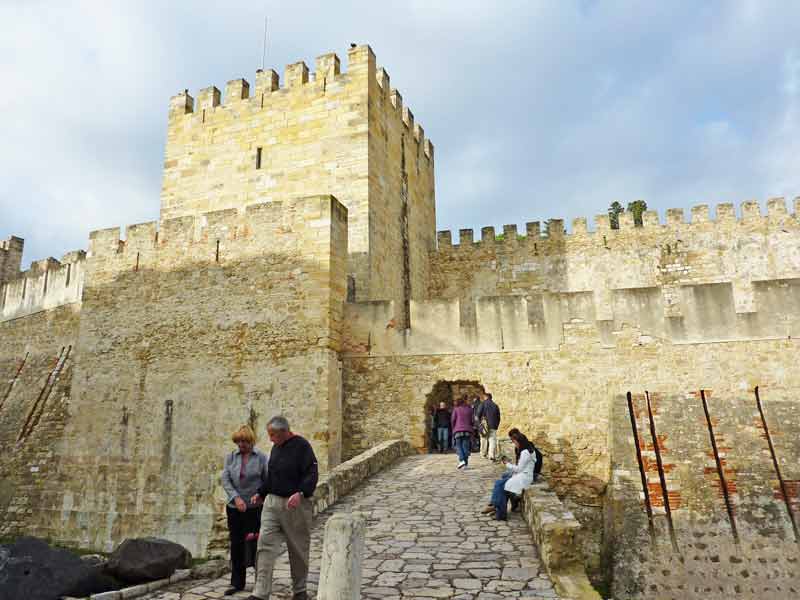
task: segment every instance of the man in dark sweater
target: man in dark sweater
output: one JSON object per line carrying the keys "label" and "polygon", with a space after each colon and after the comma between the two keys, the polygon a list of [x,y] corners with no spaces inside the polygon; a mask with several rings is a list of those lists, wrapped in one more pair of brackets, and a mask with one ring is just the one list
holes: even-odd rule
{"label": "man in dark sweater", "polygon": [[445,402],[440,402],[439,407],[436,411],[435,416],[435,423],[437,434],[437,443],[440,454],[447,451],[449,446],[450,434],[451,413],[447,408]]}
{"label": "man in dark sweater", "polygon": [[307,440],[291,432],[288,421],[283,416],[275,416],[269,422],[266,429],[273,446],[270,453],[266,481],[251,499],[251,503],[264,502],[257,553],[257,578],[253,593],[248,600],[268,600],[271,592],[274,563],[286,545],[288,551],[293,588],[293,600],[307,600],[307,582],[312,515],[311,499],[318,481],[318,465],[313,449]]}

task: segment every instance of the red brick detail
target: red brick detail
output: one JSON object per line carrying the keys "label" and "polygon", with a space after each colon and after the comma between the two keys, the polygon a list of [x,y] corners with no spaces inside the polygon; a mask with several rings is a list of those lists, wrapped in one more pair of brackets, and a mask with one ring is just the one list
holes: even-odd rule
{"label": "red brick detail", "polygon": [[[800,480],[784,480],[784,486],[789,497],[788,500],[794,510],[800,510]],[[774,498],[782,501],[786,500],[781,490],[780,485],[773,487],[773,492]]]}

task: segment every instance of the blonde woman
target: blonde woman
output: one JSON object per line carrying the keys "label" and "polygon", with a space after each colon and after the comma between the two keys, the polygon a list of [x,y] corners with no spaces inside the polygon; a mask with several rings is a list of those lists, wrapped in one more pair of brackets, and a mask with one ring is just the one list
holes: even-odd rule
{"label": "blonde woman", "polygon": [[245,538],[250,533],[257,533],[260,529],[262,503],[253,503],[251,499],[267,479],[268,456],[255,448],[255,435],[251,427],[243,425],[231,436],[238,449],[226,456],[221,478],[222,484],[228,499],[226,510],[230,541],[231,571],[231,587],[225,591],[225,595],[231,595],[243,589],[245,584],[246,565],[245,558]]}

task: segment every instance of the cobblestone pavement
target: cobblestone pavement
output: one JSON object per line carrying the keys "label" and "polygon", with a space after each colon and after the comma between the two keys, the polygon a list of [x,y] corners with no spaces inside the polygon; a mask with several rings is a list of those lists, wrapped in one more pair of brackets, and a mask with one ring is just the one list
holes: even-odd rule
{"label": "cobblestone pavement", "polygon": [[[482,600],[508,598],[559,598],[540,562],[526,525],[518,513],[509,513],[509,522],[499,522],[479,514],[488,499],[491,484],[501,470],[496,465],[473,454],[468,470],[457,470],[455,455],[436,455],[406,457],[372,478],[323,514],[315,523],[311,548],[310,597],[314,597],[318,580],[324,522],[332,514],[351,511],[362,514],[367,521],[366,548],[363,565],[362,599],[455,598],[463,600]],[[149,600],[202,600],[222,597],[230,579],[226,577],[165,589],[145,596]],[[275,567],[273,599],[289,599],[291,594],[288,560],[284,552]],[[252,573],[250,568],[246,590],[230,598],[246,598],[252,588]]]}

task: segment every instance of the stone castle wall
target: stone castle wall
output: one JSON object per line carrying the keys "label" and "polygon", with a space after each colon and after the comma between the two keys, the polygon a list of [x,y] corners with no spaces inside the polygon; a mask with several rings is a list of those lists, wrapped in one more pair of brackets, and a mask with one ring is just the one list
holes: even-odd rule
{"label": "stone castle wall", "polygon": [[[732,204],[717,205],[715,221],[710,219],[707,205],[693,207],[689,224],[684,221],[683,209],[668,209],[666,223],[660,224],[657,212],[645,212],[643,227],[634,227],[630,213],[620,214],[620,229],[609,229],[607,215],[597,216],[595,231],[588,232],[585,219],[576,219],[569,234],[564,233],[562,220],[550,220],[546,237],[541,236],[539,223],[528,223],[526,236],[520,236],[515,225],[506,226],[501,240],[497,240],[493,227],[483,228],[480,242],[472,242],[472,230],[461,230],[460,243],[453,246],[450,232],[438,233],[438,250],[431,254],[430,299],[462,299],[460,321],[463,326],[474,326],[475,312],[471,300],[477,297],[503,295],[533,295],[546,292],[591,294],[595,321],[619,320],[620,311],[638,310],[637,320],[648,317],[666,321],[664,332],[677,336],[695,320],[707,320],[708,315],[696,315],[683,293],[684,286],[710,286],[691,295],[710,296],[716,303],[720,284],[730,286],[719,298],[744,320],[759,309],[756,297],[762,282],[800,278],[800,198],[796,199],[794,213],[789,213],[783,198],[769,199],[767,215],[762,215],[757,202],[747,202],[741,205],[741,218],[737,219]],[[618,300],[619,290],[639,290],[639,302]],[[541,307],[530,307],[531,320],[541,319]]]}
{"label": "stone castle wall", "polygon": [[[621,590],[636,590],[644,574],[658,568],[660,559],[682,556],[697,574],[712,565],[714,558],[729,547],[731,537],[714,537],[709,530],[726,528],[725,520],[718,520],[722,496],[708,493],[714,477],[707,474],[711,449],[707,431],[696,423],[684,424],[681,419],[688,411],[696,416],[698,400],[686,396],[703,388],[713,390],[714,417],[724,421],[727,447],[742,441],[746,454],[759,442],[752,427],[739,433],[739,424],[752,422],[753,403],[743,401],[757,384],[769,399],[766,412],[786,440],[797,433],[796,403],[790,394],[800,388],[800,382],[793,368],[798,347],[796,338],[676,344],[642,335],[641,331],[627,327],[615,334],[615,346],[601,345],[596,325],[576,320],[564,325],[564,342],[557,348],[492,352],[346,356],[344,363],[345,456],[351,456],[385,438],[403,436],[421,451],[426,447],[425,400],[438,381],[475,380],[492,392],[503,413],[501,433],[515,425],[528,434],[545,453],[545,473],[584,525],[586,557],[594,576],[616,564],[624,566],[616,573]],[[671,414],[656,416],[663,445],[673,453],[665,459],[674,469],[667,475],[669,492],[679,494],[683,501],[675,511],[685,536],[702,536],[705,552],[698,554],[700,545],[682,545],[681,554],[652,555],[642,540],[649,530],[641,524],[645,509],[636,487],[638,471],[621,472],[616,461],[629,466],[636,456],[629,421],[626,428],[619,411],[627,412],[624,391],[643,393],[645,389],[657,391],[662,397],[681,398]],[[778,488],[774,475],[758,471],[768,449],[762,442],[757,460],[741,455],[738,465],[743,478],[758,472],[758,481],[749,486],[748,499],[737,504],[737,511],[752,524],[745,537],[751,549],[748,560],[758,561],[760,545],[766,541],[790,549],[795,541],[785,537],[786,528],[775,528],[763,507],[779,511]],[[798,449],[790,444],[778,452],[784,461],[793,461]],[[793,577],[785,563],[778,577],[785,583]],[[649,481],[657,480],[651,458]],[[659,586],[671,578],[662,573]],[[639,519],[631,519],[629,513],[637,511]],[[795,479],[793,468],[784,476]]]}
{"label": "stone castle wall", "polygon": [[403,105],[401,94],[391,87],[388,73],[383,69],[378,69],[374,77],[370,76],[369,144],[370,214],[370,264],[386,288],[386,292],[363,297],[356,289],[355,300],[396,300],[399,308],[396,320],[397,327],[407,327],[410,321],[409,308],[411,300],[421,300],[427,297],[429,281],[429,252],[435,248],[435,200],[434,196],[433,147],[408,107]]}
{"label": "stone castle wall", "polygon": [[[717,221],[708,221],[706,208],[694,208],[692,223],[683,223],[682,212],[670,211],[667,224],[660,225],[654,213],[647,214],[644,227],[634,227],[627,214],[620,230],[601,229],[587,233],[579,219],[568,236],[559,221],[551,221],[546,238],[533,223],[523,238],[510,226],[498,240],[492,229],[484,229],[481,242],[470,242],[471,232],[462,230],[461,244],[452,246],[447,233],[439,233],[439,248],[431,254],[431,299],[410,303],[411,329],[399,331],[394,325],[399,308],[392,302],[355,303],[345,306],[345,412],[354,415],[345,431],[345,456],[353,455],[385,436],[404,436],[421,451],[427,446],[426,405],[437,383],[474,380],[493,393],[505,412],[503,429],[518,425],[546,450],[549,475],[585,524],[587,557],[597,575],[601,558],[621,567],[617,572],[621,597],[641,592],[644,579],[666,591],[671,576],[642,575],[659,564],[641,543],[641,523],[627,518],[625,511],[645,511],[637,494],[621,494],[623,502],[610,493],[614,461],[635,458],[630,430],[618,428],[619,396],[649,389],[674,402],[674,416],[661,415],[675,438],[691,432],[686,457],[670,459],[700,477],[681,483],[677,474],[666,476],[684,502],[676,514],[686,536],[702,536],[707,553],[687,545],[698,558],[689,571],[701,572],[731,540],[717,536],[709,542],[707,527],[726,527],[718,521],[719,497],[709,500],[705,454],[710,452],[707,430],[679,425],[680,407],[689,393],[709,388],[727,419],[729,445],[736,431],[748,449],[764,440],[738,424],[751,410],[740,402],[757,385],[770,390],[772,415],[784,436],[800,430],[789,390],[800,390],[800,380],[789,373],[800,334],[800,224],[797,214],[788,214],[782,199],[770,200],[768,216],[759,215],[757,204],[743,204],[743,219],[734,219],[729,204],[717,208]],[[741,472],[759,471],[759,482],[736,508],[750,523],[748,561],[763,558],[757,551],[764,543],[795,544],[782,529],[760,522],[764,504],[778,511],[777,485],[763,468],[763,456],[757,461],[741,460]],[[788,461],[799,454],[791,444],[779,453]],[[787,585],[791,570],[783,563],[778,579]],[[747,584],[746,577],[733,578],[734,584]],[[681,577],[692,580],[684,566]],[[623,549],[637,548],[632,556]]]}
{"label": "stone castle wall", "polygon": [[57,531],[57,522],[51,529],[29,528],[38,517],[45,493],[57,492],[59,477],[57,468],[65,424],[68,420],[72,378],[80,316],[79,305],[70,304],[22,318],[0,323],[0,441],[3,450],[0,466],[0,537],[23,531],[53,537]]}
{"label": "stone castle wall", "polygon": [[0,285],[17,275],[20,270],[24,241],[16,236],[12,236],[5,240],[0,240]]}
{"label": "stone castle wall", "polygon": [[[224,502],[218,478],[222,457],[233,448],[229,435],[242,423],[251,423],[262,436],[268,417],[283,412],[313,444],[323,471],[340,462],[341,400],[341,367],[338,359],[347,256],[347,210],[329,195],[291,201],[251,205],[243,216],[232,210],[167,220],[151,223],[128,227],[124,243],[117,228],[92,233],[78,329],[73,344],[77,351],[69,373],[72,383],[66,412],[58,425],[62,433],[42,448],[51,453],[54,473],[38,496],[26,498],[26,515],[9,527],[11,534],[24,531],[91,548],[109,549],[115,541],[135,535],[161,535],[179,541],[201,556],[215,537],[225,533],[219,518]],[[37,388],[20,382],[18,388],[28,390],[2,410],[15,414]],[[23,335],[29,321],[49,312],[5,324]],[[19,419],[2,418],[12,436]],[[36,364],[40,379],[44,370],[44,358]]]}
{"label": "stone castle wall", "polygon": [[431,254],[431,283],[428,300],[410,302],[411,329],[399,331],[395,325],[401,308],[390,302],[349,303],[346,307],[346,351],[358,354],[399,354],[464,353],[558,347],[564,340],[564,324],[576,319],[596,324],[597,341],[613,347],[614,333],[626,325],[638,326],[645,335],[677,343],[800,336],[800,215],[787,213],[784,199],[772,199],[766,217],[760,214],[756,203],[743,204],[743,219],[732,218],[732,205],[719,205],[716,221],[708,221],[706,207],[695,207],[691,224],[683,222],[682,211],[669,211],[667,224],[659,225],[656,213],[646,213],[644,227],[633,227],[629,218],[622,218],[622,229],[587,232],[577,219],[571,235],[565,235],[560,221],[551,221],[549,237],[540,236],[538,224],[529,225],[529,236],[518,237],[515,227],[507,226],[503,238],[497,241],[493,228],[485,228],[481,242],[471,242],[471,231],[463,229],[460,244],[451,245],[449,232],[439,232],[439,248]]}
{"label": "stone castle wall", "polygon": [[287,66],[282,88],[276,71],[258,71],[253,93],[244,78],[228,82],[223,99],[215,86],[200,91],[195,101],[186,91],[171,100],[161,199],[161,219],[232,208],[241,209],[252,203],[275,201],[316,194],[332,194],[348,208],[350,263],[348,271],[353,278],[355,298],[402,300],[405,294],[403,268],[403,235],[408,236],[406,266],[415,284],[412,288],[421,298],[427,285],[427,252],[434,246],[433,148],[396,91],[388,88],[389,78],[385,71],[377,68],[375,57],[368,45],[349,49],[347,72],[341,71],[339,58],[333,53],[317,57],[315,74],[302,62]]}
{"label": "stone castle wall", "polygon": [[[797,376],[786,372],[790,365],[779,357],[797,352],[796,341],[749,343],[745,351],[756,356],[773,353],[771,360],[749,360],[741,351],[727,358],[752,365],[737,369],[736,376],[751,368],[751,376],[720,389],[692,390],[651,393],[649,407],[645,394],[632,394],[630,405],[624,395],[612,398],[612,478],[607,505],[606,533],[612,542],[607,550],[613,567],[615,597],[687,597],[726,598],[739,597],[790,598],[800,590],[800,574],[797,569],[797,521],[800,508],[800,478],[797,403]],[[708,352],[716,362],[727,354],[720,347]],[[759,387],[758,401],[752,384],[756,379],[770,383]]]}
{"label": "stone castle wall", "polygon": [[33,262],[29,270],[14,273],[0,289],[0,321],[15,319],[68,304],[81,302],[85,269],[85,251],[74,251],[64,255],[60,261],[50,258]]}

